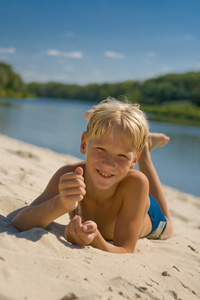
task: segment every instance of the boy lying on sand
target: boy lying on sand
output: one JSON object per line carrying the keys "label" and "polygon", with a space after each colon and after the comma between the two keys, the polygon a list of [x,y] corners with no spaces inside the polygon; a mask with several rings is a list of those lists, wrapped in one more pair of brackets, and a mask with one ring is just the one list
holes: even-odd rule
{"label": "boy lying on sand", "polygon": [[[137,240],[142,237],[167,239],[172,233],[172,224],[160,182],[150,157],[150,151],[157,146],[165,145],[170,138],[163,134],[149,134],[147,121],[143,113],[136,105],[119,102],[111,97],[103,101],[88,113],[89,117],[87,129],[81,136],[81,153],[86,155],[85,161],[61,167],[52,177],[43,193],[13,219],[12,223],[18,230],[23,231],[35,227],[45,227],[57,218],[66,213],[70,214],[71,220],[64,231],[67,241],[80,246],[89,245],[102,250],[115,253],[133,253]],[[133,169],[138,160],[139,171]],[[113,240],[113,244],[107,242]]]}

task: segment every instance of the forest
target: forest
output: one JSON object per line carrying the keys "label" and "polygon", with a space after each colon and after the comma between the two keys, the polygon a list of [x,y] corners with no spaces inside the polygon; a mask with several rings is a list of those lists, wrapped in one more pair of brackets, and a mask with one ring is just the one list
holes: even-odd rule
{"label": "forest", "polygon": [[12,66],[0,61],[0,97],[7,98],[53,98],[99,102],[109,96],[117,98],[122,95],[128,98],[129,101],[136,102],[140,104],[143,110],[149,114],[151,118],[161,121],[175,122],[200,126],[200,72],[190,72],[182,74],[169,74],[149,79],[143,82],[139,81],[128,80],[123,82],[111,83],[104,83],[100,84],[94,83],[88,84],[84,86],[73,84],[54,82],[41,83],[37,82],[24,83],[20,75],[13,70]]}

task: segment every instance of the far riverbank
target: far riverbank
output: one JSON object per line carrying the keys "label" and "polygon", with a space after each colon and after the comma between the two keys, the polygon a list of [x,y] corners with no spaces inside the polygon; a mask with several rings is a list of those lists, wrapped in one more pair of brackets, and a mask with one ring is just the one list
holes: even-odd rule
{"label": "far riverbank", "polygon": [[[0,103],[6,103],[6,105],[0,105],[0,133],[35,145],[51,149],[59,153],[67,153],[82,159],[85,157],[80,154],[80,138],[87,125],[87,121],[83,119],[84,112],[92,107],[95,103],[80,101],[65,101],[57,99],[36,99],[32,100],[22,99],[9,99],[4,100],[0,99]],[[150,121],[150,130],[153,132],[163,132],[170,136],[170,142],[164,147],[160,147],[152,151],[152,158],[155,164],[162,183],[178,189],[184,192],[200,196],[200,178],[199,174],[200,158],[199,152],[200,146],[200,132],[199,127],[180,125],[170,123]]]}

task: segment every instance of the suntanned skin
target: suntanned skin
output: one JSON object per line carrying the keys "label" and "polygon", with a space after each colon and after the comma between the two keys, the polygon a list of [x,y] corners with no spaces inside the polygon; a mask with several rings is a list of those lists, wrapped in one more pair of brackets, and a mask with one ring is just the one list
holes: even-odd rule
{"label": "suntanned skin", "polygon": [[[131,146],[126,144],[119,138],[115,140],[108,134],[97,140],[86,141],[85,133],[83,133],[81,143],[81,150],[82,154],[86,154],[86,158],[85,162],[78,163],[64,166],[55,173],[42,194],[32,202],[32,204],[20,213],[13,219],[12,223],[18,230],[23,231],[35,227],[45,227],[57,218],[64,214],[69,212],[72,218],[70,222],[66,227],[65,232],[66,239],[70,242],[77,245],[89,245],[102,250],[117,253],[128,253],[133,252],[138,238],[143,237],[149,234],[152,228],[151,221],[147,213],[150,205],[149,196],[149,190],[156,199],[168,220],[166,229],[163,234],[162,238],[167,238],[172,232],[172,226],[167,207],[159,180],[152,163],[149,152],[155,147],[164,145],[170,140],[165,134],[150,134],[148,142],[141,153],[135,156]],[[139,166],[142,171],[132,170],[138,160]],[[120,136],[120,132],[116,131],[113,136]],[[113,240],[113,244],[108,243]]]}

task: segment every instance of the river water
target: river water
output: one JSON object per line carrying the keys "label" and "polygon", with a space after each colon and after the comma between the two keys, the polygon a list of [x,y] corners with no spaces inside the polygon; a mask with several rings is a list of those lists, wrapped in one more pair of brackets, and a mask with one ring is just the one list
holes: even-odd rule
{"label": "river water", "polygon": [[[49,148],[60,153],[70,154],[84,160],[84,156],[79,153],[80,138],[87,125],[87,121],[83,119],[84,112],[96,103],[71,100],[47,99],[6,99],[0,98],[0,133],[39,146]],[[151,155],[162,183],[171,186],[188,193],[200,196],[200,127],[185,126],[167,123],[155,122],[150,121],[150,131],[155,132],[163,132],[170,136],[170,142],[164,147],[159,147],[153,150]]]}

